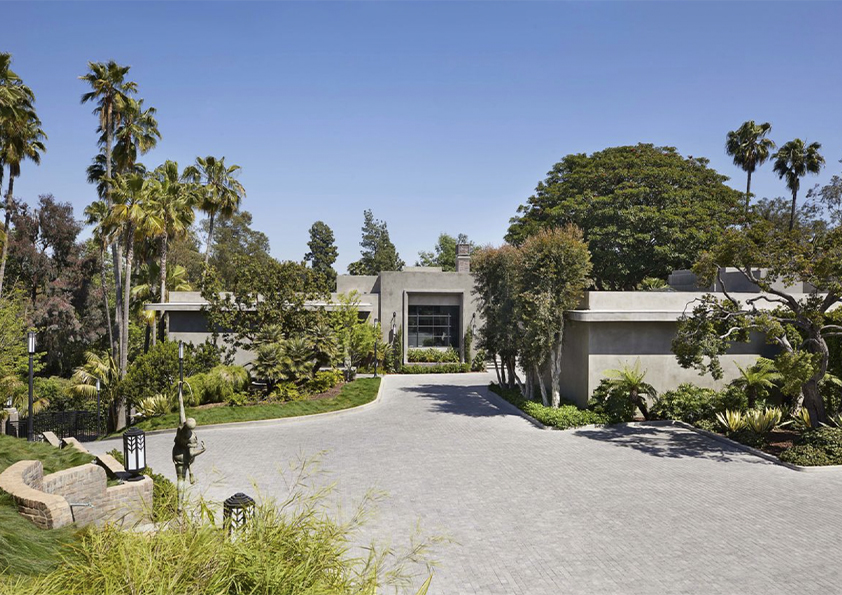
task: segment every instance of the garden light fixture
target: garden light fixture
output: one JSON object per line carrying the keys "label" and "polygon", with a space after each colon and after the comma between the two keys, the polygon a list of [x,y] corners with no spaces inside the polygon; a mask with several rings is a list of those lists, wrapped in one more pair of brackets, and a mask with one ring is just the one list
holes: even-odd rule
{"label": "garden light fixture", "polygon": [[97,378],[96,381],[97,406],[97,435],[100,435],[101,424],[100,419],[101,419],[100,408],[101,382],[99,378]]}
{"label": "garden light fixture", "polygon": [[146,469],[145,434],[142,430],[135,428],[131,428],[123,434],[123,444],[124,464],[125,468],[129,475],[128,480],[133,481],[141,480],[143,471]]}
{"label": "garden light fixture", "polygon": [[379,340],[377,324],[378,326],[378,319],[374,318],[375,333],[374,356],[374,377],[376,378],[378,377],[377,370],[378,346]]}
{"label": "garden light fixture", "polygon": [[234,535],[234,532],[239,531],[245,527],[253,517],[255,501],[250,497],[244,493],[238,492],[224,501],[223,506],[223,525],[226,529],[229,535]]}
{"label": "garden light fixture", "polygon": [[31,330],[28,334],[29,377],[28,400],[27,440],[30,442],[34,441],[33,397],[34,398],[33,382],[34,378],[33,360],[36,346],[36,333]]}

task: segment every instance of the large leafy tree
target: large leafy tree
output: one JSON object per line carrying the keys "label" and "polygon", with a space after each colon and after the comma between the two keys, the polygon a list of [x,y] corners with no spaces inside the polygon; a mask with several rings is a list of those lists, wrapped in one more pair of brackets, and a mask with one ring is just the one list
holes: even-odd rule
{"label": "large leafy tree", "polygon": [[694,157],[683,158],[673,147],[657,147],[650,144],[609,148],[591,155],[579,154],[568,155],[555,165],[511,222],[506,240],[518,245],[540,230],[572,223],[583,230],[592,256],[594,284],[601,290],[632,290],[647,277],[666,278],[673,269],[690,267],[696,259],[734,219],[740,203],[741,193],[725,185],[726,177],[709,168],[707,159]]}
{"label": "large leafy tree", "polygon": [[362,228],[362,239],[359,245],[362,247],[360,260],[351,263],[348,267],[349,273],[353,275],[376,275],[383,271],[400,271],[405,263],[400,258],[394,245],[390,239],[386,222],[374,219],[372,211],[368,208],[364,213],[364,222]]}
{"label": "large leafy tree", "polygon": [[793,231],[795,220],[797,194],[800,188],[800,180],[808,173],[818,174],[826,162],[819,152],[822,144],[815,142],[808,144],[803,139],[795,139],[784,144],[774,155],[774,170],[781,179],[785,179],[787,187],[792,194],[791,211],[789,230]]}
{"label": "large leafy tree", "polygon": [[[763,292],[747,299],[739,299],[726,290],[722,299],[709,295],[695,301],[691,312],[679,321],[679,330],[672,346],[680,365],[694,368],[720,379],[723,373],[719,360],[733,342],[748,340],[750,331],[763,332],[769,341],[781,348],[774,364],[783,377],[783,392],[797,396],[807,409],[814,425],[828,421],[819,386],[825,378],[829,363],[828,338],[842,336],[842,326],[827,322],[827,313],[842,301],[842,228],[836,227],[809,234],[780,228],[765,220],[758,220],[743,229],[728,230],[717,244],[702,256],[694,268],[703,284],[712,284],[723,265],[735,266],[745,278],[758,286]],[[801,294],[780,288],[803,282],[814,288],[810,293]]]}
{"label": "large leafy tree", "polygon": [[433,251],[420,251],[416,266],[420,266],[441,267],[442,271],[451,272],[456,271],[456,248],[458,244],[468,244],[472,253],[475,248],[473,242],[470,242],[465,234],[459,234],[457,238],[445,233],[441,233],[435,246]]}
{"label": "large leafy tree", "polygon": [[771,124],[767,123],[757,124],[752,120],[744,122],[736,131],[729,131],[726,138],[726,153],[733,158],[734,164],[743,169],[747,174],[746,199],[746,212],[748,212],[751,194],[751,177],[755,170],[769,159],[771,152],[775,147],[775,143],[765,136],[771,131]]}
{"label": "large leafy tree", "polygon": [[334,292],[336,286],[336,272],[333,267],[338,255],[333,232],[329,226],[321,221],[316,221],[309,230],[310,238],[308,245],[309,251],[304,258],[305,262],[310,262],[313,270],[324,279],[329,289]]}
{"label": "large leafy tree", "polygon": [[183,175],[184,179],[200,186],[199,200],[198,207],[208,215],[209,221],[205,253],[205,266],[208,266],[213,239],[214,227],[217,217],[226,218],[231,217],[239,208],[241,201],[246,195],[244,187],[236,178],[241,167],[237,165],[226,166],[224,157],[218,159],[212,156],[208,156],[204,158],[198,157],[195,164],[186,168]]}
{"label": "large leafy tree", "polygon": [[[215,240],[213,253],[209,261],[210,265],[223,288],[231,286],[236,282],[236,278],[239,274],[239,262],[248,259],[265,263],[271,260],[269,239],[264,233],[252,228],[253,220],[252,214],[247,211],[238,211],[227,218],[218,220],[214,233]],[[204,219],[200,225],[201,230],[207,235],[209,231],[210,219]]]}

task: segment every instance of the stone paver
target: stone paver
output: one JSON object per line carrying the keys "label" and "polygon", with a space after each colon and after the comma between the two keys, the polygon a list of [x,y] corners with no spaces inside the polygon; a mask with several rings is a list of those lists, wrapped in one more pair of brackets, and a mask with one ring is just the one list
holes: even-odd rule
{"label": "stone paver", "polygon": [[[837,562],[842,540],[842,473],[798,473],[679,428],[639,426],[564,432],[538,430],[485,388],[491,377],[484,375],[390,376],[381,402],[368,409],[333,417],[239,427],[199,428],[199,434],[209,451],[197,460],[198,487],[218,500],[238,491],[252,492],[252,480],[267,496],[288,493],[277,466],[323,451],[324,483],[337,481],[337,493],[348,506],[373,487],[389,493],[375,519],[365,526],[360,538],[406,546],[417,520],[423,532],[448,535],[454,543],[439,547],[431,594],[668,594],[691,593],[744,594],[834,593],[842,591],[842,566]],[[170,454],[172,434],[147,436],[149,464],[174,479]],[[99,443],[91,450],[102,453],[115,443]]]}

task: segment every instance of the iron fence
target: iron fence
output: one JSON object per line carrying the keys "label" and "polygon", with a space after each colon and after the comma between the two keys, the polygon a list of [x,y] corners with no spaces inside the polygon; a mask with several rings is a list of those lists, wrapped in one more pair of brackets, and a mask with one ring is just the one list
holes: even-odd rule
{"label": "iron fence", "polygon": [[[61,412],[46,412],[33,415],[33,431],[35,440],[42,440],[42,432],[51,431],[60,439],[72,437],[80,441],[88,441],[95,440],[100,434],[97,424],[97,414],[87,411],[65,411]],[[7,420],[5,424],[5,434],[21,438],[27,438],[28,422],[27,418],[22,418],[16,421]],[[105,419],[100,422],[104,429]]]}

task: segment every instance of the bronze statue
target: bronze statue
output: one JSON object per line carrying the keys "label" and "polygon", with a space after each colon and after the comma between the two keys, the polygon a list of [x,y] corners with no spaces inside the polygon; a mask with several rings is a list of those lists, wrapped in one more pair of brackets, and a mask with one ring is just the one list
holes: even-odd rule
{"label": "bronze statue", "polygon": [[197,456],[205,452],[204,442],[200,443],[194,431],[196,424],[195,419],[186,417],[183,399],[182,387],[180,382],[178,395],[179,403],[180,422],[175,436],[172,456],[176,469],[177,477],[178,511],[182,510],[186,492],[185,483],[189,472],[190,483],[195,484],[195,478],[191,466]]}

